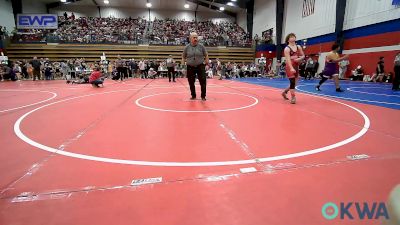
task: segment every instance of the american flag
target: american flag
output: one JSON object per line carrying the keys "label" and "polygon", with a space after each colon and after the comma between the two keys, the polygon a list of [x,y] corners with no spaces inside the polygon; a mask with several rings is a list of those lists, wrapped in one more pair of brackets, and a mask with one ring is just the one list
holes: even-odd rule
{"label": "american flag", "polygon": [[314,12],[315,0],[303,0],[303,4],[302,17],[306,17],[310,15],[314,14]]}

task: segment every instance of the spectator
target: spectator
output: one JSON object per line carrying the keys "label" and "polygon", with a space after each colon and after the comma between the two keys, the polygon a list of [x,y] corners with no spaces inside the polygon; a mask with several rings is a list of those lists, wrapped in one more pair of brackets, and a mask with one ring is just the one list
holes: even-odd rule
{"label": "spectator", "polygon": [[61,73],[63,78],[66,78],[68,74],[68,65],[67,63],[63,61],[62,63],[61,61]]}
{"label": "spectator", "polygon": [[384,57],[380,57],[378,63],[377,62],[376,72],[371,79],[371,81],[376,82],[378,80],[380,81],[378,82],[383,82],[384,74],[385,76],[384,72],[385,74],[384,67]]}
{"label": "spectator", "polygon": [[221,76],[221,70],[222,68],[221,63],[218,57],[216,60],[216,71],[217,75]]}
{"label": "spectator", "polygon": [[112,76],[114,69],[114,67],[112,63],[109,63],[107,67],[107,72],[108,72],[107,76]]}
{"label": "spectator", "polygon": [[[126,67],[125,60],[122,59],[120,55],[118,55],[117,60],[115,62],[117,70],[117,73],[118,79],[119,77],[122,82],[123,80],[127,75],[126,72]],[[116,80],[118,80],[117,78]]]}
{"label": "spectator", "polygon": [[281,77],[285,77],[286,75],[286,69],[285,71],[286,66],[286,62],[285,61],[281,61],[283,62],[278,64],[280,65],[278,72],[279,70],[279,76]]}
{"label": "spectator", "polygon": [[140,74],[141,78],[144,79],[146,78],[147,80],[146,65],[143,59],[139,62],[139,66]]}
{"label": "spectator", "polygon": [[4,27],[0,26],[0,40],[4,39],[3,38],[4,35],[5,37],[5,31],[4,33],[3,28]]}
{"label": "spectator", "polygon": [[45,79],[48,80],[52,80],[53,78],[52,74],[53,72],[52,68],[50,64],[46,64],[45,67],[44,71]]}
{"label": "spectator", "polygon": [[339,64],[339,79],[344,79],[345,77],[345,73],[346,75],[347,68],[349,64],[349,60],[347,58],[346,60],[340,61]]}
{"label": "spectator", "polygon": [[299,65],[299,75],[300,77],[304,77],[305,80],[306,78],[306,63],[307,65],[306,61],[303,60]]}
{"label": "spectator", "polygon": [[364,70],[361,65],[358,65],[356,69],[353,72],[351,78],[350,76],[350,80],[354,80],[355,81],[359,80],[362,81],[363,79],[364,74]]}
{"label": "spectator", "polygon": [[314,66],[314,61],[310,56],[307,61],[305,69],[306,75],[305,79],[309,78],[307,79],[311,80],[311,77],[314,77],[313,74],[314,69],[315,65]]}
{"label": "spectator", "polygon": [[263,76],[265,75],[266,58],[266,57],[263,56],[263,54],[261,54],[261,56],[259,60],[259,69],[262,77]]}
{"label": "spectator", "polygon": [[220,80],[224,79],[229,78],[226,74],[226,65],[224,64],[222,64],[221,69],[221,73]]}
{"label": "spectator", "polygon": [[3,71],[1,81],[9,79],[12,81],[16,81],[17,79],[16,74],[13,68],[13,63],[9,62],[9,64],[8,65],[4,65],[2,69],[3,69]]}
{"label": "spectator", "polygon": [[98,87],[96,88],[101,87],[98,85],[102,85],[103,87],[103,82],[102,75],[100,71],[99,67],[98,68],[97,66],[91,74],[89,78],[89,83],[92,84],[93,87]]}
{"label": "spectator", "polygon": [[132,58],[130,66],[131,68],[132,74],[133,72],[133,77],[136,77],[138,69],[138,63],[133,59]]}
{"label": "spectator", "polygon": [[34,75],[33,74],[33,70],[34,70],[31,64],[27,63],[27,69],[28,79],[32,79],[31,78],[33,79]]}
{"label": "spectator", "polygon": [[13,66],[14,74],[15,72],[16,79],[21,80],[22,78],[21,73],[22,75],[22,69],[20,65],[20,62],[16,62]]}
{"label": "spectator", "polygon": [[33,79],[35,82],[36,78],[39,80],[41,79],[41,62],[37,59],[36,55],[30,63],[32,65],[33,69]]}
{"label": "spectator", "polygon": [[174,67],[175,61],[172,57],[172,55],[169,55],[169,59],[168,57],[167,62],[168,74],[169,82],[171,82],[171,76],[173,80],[173,82],[177,82],[175,80],[175,74]]}
{"label": "spectator", "polygon": [[259,36],[258,35],[257,33],[254,37],[255,45],[257,46],[260,40]]}
{"label": "spectator", "polygon": [[233,66],[229,61],[226,66],[226,73],[230,78],[231,74],[231,73],[233,69]]}
{"label": "spectator", "polygon": [[28,79],[29,77],[27,69],[28,69],[28,62],[27,64],[26,60],[23,60],[21,64],[21,68],[22,78],[24,79]]}
{"label": "spectator", "polygon": [[157,74],[157,72],[158,71],[154,70],[154,68],[150,68],[148,72],[148,78],[155,79]]}
{"label": "spectator", "polygon": [[5,65],[1,65],[0,63],[0,81],[3,82],[4,80],[5,69]]}
{"label": "spectator", "polygon": [[319,63],[318,60],[314,59],[314,67],[312,72],[313,76],[314,78],[317,73],[319,67]]}
{"label": "spectator", "polygon": [[206,73],[208,78],[213,78],[213,72],[211,67],[207,66],[206,69]]}
{"label": "spectator", "polygon": [[383,82],[391,83],[393,80],[394,74],[391,72],[390,72],[384,76],[384,78]]}
{"label": "spectator", "polygon": [[395,57],[394,64],[394,76],[393,81],[392,90],[399,91],[400,89],[400,53],[399,51]]}

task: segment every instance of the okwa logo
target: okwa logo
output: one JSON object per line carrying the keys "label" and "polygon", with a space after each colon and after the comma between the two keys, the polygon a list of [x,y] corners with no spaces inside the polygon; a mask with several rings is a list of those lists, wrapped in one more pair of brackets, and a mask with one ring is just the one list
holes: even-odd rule
{"label": "okwa logo", "polygon": [[389,219],[389,215],[385,203],[381,202],[366,203],[366,202],[361,203],[357,202],[351,202],[345,203],[341,202],[339,206],[337,204],[330,202],[327,203],[322,206],[322,214],[326,219],[331,220],[336,219],[339,215],[341,220],[345,220],[346,219],[351,220],[358,219],[362,220],[369,219],[367,220],[378,219]]}

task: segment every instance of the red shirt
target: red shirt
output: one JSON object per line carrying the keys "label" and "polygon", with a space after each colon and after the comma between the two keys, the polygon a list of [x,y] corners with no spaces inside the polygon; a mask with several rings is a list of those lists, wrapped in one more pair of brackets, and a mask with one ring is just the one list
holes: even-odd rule
{"label": "red shirt", "polygon": [[89,82],[92,82],[99,79],[101,76],[102,75],[100,71],[93,71],[90,76],[89,78]]}

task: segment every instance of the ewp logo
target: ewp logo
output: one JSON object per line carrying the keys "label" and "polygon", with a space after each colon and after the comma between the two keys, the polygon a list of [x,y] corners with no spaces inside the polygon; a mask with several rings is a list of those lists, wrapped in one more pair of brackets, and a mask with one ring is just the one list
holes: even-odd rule
{"label": "ewp logo", "polygon": [[346,203],[340,203],[340,211],[338,206],[335,203],[329,202],[322,207],[322,214],[326,219],[331,220],[335,219],[340,215],[340,219],[344,220],[345,219],[354,220],[354,215],[358,215],[358,219],[362,220],[367,219],[371,220],[372,219],[380,219],[381,217],[385,219],[389,219],[389,215],[385,203],[381,202],[379,203],[375,202],[371,204],[365,203],[352,202]]}
{"label": "ewp logo", "polygon": [[17,18],[17,21],[18,29],[57,29],[58,27],[58,20],[57,15],[49,14],[19,14]]}

